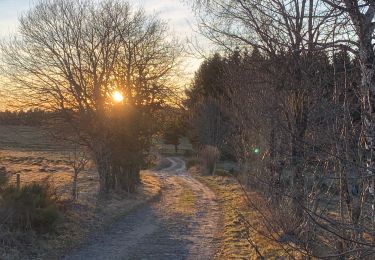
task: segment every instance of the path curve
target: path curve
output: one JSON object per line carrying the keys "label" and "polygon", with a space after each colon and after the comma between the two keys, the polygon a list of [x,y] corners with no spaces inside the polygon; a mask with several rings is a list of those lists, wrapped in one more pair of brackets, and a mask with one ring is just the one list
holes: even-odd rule
{"label": "path curve", "polygon": [[[92,238],[81,248],[62,258],[68,260],[75,259],[148,259],[152,260],[163,259],[185,259],[204,260],[213,258],[217,248],[217,237],[219,231],[220,210],[214,193],[206,186],[192,177],[186,170],[185,162],[181,159],[176,157],[168,157],[171,164],[168,168],[153,173],[161,178],[162,192],[160,200],[141,207],[128,215],[103,234]],[[181,210],[181,202],[186,198],[194,200],[187,200],[192,207]]]}

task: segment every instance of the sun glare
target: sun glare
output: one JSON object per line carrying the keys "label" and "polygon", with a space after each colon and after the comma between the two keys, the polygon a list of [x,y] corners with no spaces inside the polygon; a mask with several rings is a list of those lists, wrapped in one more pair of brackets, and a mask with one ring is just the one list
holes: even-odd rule
{"label": "sun glare", "polygon": [[123,101],[124,99],[124,98],[121,92],[119,91],[114,91],[112,95],[112,97],[114,101],[115,102],[119,103]]}

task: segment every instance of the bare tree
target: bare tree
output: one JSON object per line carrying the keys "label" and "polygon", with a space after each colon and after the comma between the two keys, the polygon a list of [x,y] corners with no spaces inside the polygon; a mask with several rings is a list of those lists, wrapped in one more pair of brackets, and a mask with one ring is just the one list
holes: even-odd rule
{"label": "bare tree", "polygon": [[78,185],[78,177],[81,172],[85,170],[88,163],[89,163],[89,159],[87,154],[84,150],[80,150],[80,148],[79,147],[75,147],[73,151],[69,153],[68,160],[70,166],[72,167],[73,171],[72,194],[71,192],[72,197],[73,201],[78,199],[79,192]]}
{"label": "bare tree", "polygon": [[[152,110],[145,109],[161,103],[166,99],[169,93],[168,77],[175,65],[178,52],[176,42],[165,38],[167,27],[159,19],[146,17],[142,10],[132,11],[131,6],[121,1],[113,0],[96,3],[84,0],[77,1],[69,0],[42,0],[30,11],[20,18],[19,36],[2,44],[2,59],[5,75],[12,80],[14,92],[23,106],[36,107],[52,110],[69,126],[78,137],[79,143],[87,146],[92,154],[100,176],[100,193],[107,193],[112,185],[112,158],[110,121],[114,118],[112,91],[122,91],[125,96],[124,105],[136,105],[143,108],[148,115]],[[138,100],[133,102],[134,97]]]}
{"label": "bare tree", "polygon": [[314,52],[321,49],[321,43],[329,40],[333,30],[330,26],[334,21],[331,15],[331,10],[322,7],[321,1],[277,1],[220,1],[198,2],[204,8],[198,8],[198,15],[200,10],[204,10],[201,14],[201,32],[220,45],[230,49],[234,44],[245,47],[257,48],[268,57],[272,58],[274,62],[279,63],[273,69],[274,87],[284,89],[286,95],[284,100],[288,102],[278,104],[284,109],[288,124],[287,126],[290,133],[290,163],[293,168],[294,200],[297,215],[302,221],[302,207],[305,199],[303,169],[305,151],[304,146],[309,115],[312,104],[309,100],[314,86],[311,80],[312,69],[310,65],[316,58]]}
{"label": "bare tree", "polygon": [[363,162],[361,166],[361,170],[354,171],[355,177],[354,184],[357,191],[357,196],[353,196],[353,222],[358,226],[362,212],[362,202],[364,199],[366,187],[370,186],[372,193],[375,182],[374,172],[374,141],[375,135],[374,131],[375,119],[374,115],[375,89],[375,78],[374,71],[375,67],[374,36],[375,28],[374,24],[375,12],[375,3],[371,1],[323,1],[335,11],[341,15],[342,19],[342,23],[349,24],[346,29],[349,35],[355,35],[356,39],[346,40],[346,45],[352,49],[354,54],[358,57],[360,65],[361,77],[359,96],[360,96],[362,129],[361,138],[361,145],[363,149]]}
{"label": "bare tree", "polygon": [[[201,19],[201,32],[226,50],[232,51],[236,45],[241,48],[258,49],[267,65],[262,67],[254,61],[248,70],[244,64],[239,70],[232,66],[227,71],[226,77],[230,102],[225,104],[233,121],[232,125],[239,129],[235,137],[238,158],[252,165],[251,174],[266,191],[279,198],[274,205],[292,209],[298,224],[285,233],[297,235],[303,241],[305,253],[323,257],[313,249],[320,236],[325,238],[332,257],[359,256],[373,253],[372,244],[363,234],[371,233],[373,224],[369,223],[369,203],[365,191],[367,181],[372,177],[369,151],[372,143],[371,125],[372,105],[370,82],[373,78],[373,63],[371,58],[372,48],[373,3],[366,1],[281,1],[277,0],[263,1],[215,1],[196,1],[198,15]],[[349,50],[355,54],[361,53],[361,47],[367,49],[359,56],[362,78],[360,92],[356,87],[356,75],[348,68],[356,61],[343,61],[343,69],[338,77],[336,60],[339,49]],[[262,163],[249,153],[252,143],[258,143],[262,151]],[[355,42],[354,32],[368,40]],[[341,212],[341,219],[331,216],[332,212]],[[357,109],[356,94],[360,97],[360,109]],[[364,150],[366,163],[361,159]],[[255,165],[260,168],[258,174],[254,169]],[[251,68],[257,68],[255,75]],[[368,113],[361,117],[362,111]],[[266,225],[272,226],[268,219]],[[291,179],[287,176],[290,171]]]}

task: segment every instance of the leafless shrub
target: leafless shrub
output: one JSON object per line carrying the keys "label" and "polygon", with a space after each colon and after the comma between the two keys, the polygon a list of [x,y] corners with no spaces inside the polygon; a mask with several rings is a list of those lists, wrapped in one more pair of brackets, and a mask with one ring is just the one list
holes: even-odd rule
{"label": "leafless shrub", "polygon": [[207,174],[212,175],[215,173],[216,168],[216,164],[220,157],[220,152],[218,148],[214,146],[208,145],[206,145],[201,149],[199,153],[199,157],[203,167]]}
{"label": "leafless shrub", "polygon": [[78,198],[79,193],[78,182],[78,177],[80,173],[86,169],[86,167],[90,161],[89,158],[88,154],[83,150],[79,148],[75,147],[75,149],[71,152],[69,154],[68,162],[71,167],[72,167],[73,171],[72,192],[71,191],[72,200],[77,200]]}
{"label": "leafless shrub", "polygon": [[298,235],[300,232],[299,227],[300,229],[300,224],[294,216],[292,209],[291,200],[288,202],[284,202],[277,205],[273,204],[269,205],[272,210],[272,214],[270,214],[270,221],[276,228],[282,232],[280,235],[280,241],[286,243],[292,243],[299,240]]}

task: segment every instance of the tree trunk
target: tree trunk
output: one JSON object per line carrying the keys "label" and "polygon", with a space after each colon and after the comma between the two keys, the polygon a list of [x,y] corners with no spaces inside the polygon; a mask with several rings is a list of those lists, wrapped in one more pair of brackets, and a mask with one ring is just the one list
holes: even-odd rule
{"label": "tree trunk", "polygon": [[362,214],[362,204],[364,193],[364,185],[361,176],[366,175],[370,177],[366,178],[369,183],[373,183],[374,154],[375,146],[374,142],[375,132],[374,103],[375,97],[375,84],[374,73],[375,65],[374,67],[375,57],[371,42],[371,37],[369,36],[367,40],[366,36],[364,40],[360,45],[360,55],[361,77],[361,93],[362,137],[362,141],[364,149],[365,170],[358,170],[356,178],[353,184],[353,188],[357,191],[353,196],[353,206],[352,221],[355,226],[359,224],[359,220]]}
{"label": "tree trunk", "polygon": [[280,182],[276,167],[276,152],[275,148],[276,144],[276,137],[275,128],[271,121],[271,129],[269,143],[269,165],[268,165],[270,173],[271,178],[271,183],[268,185],[270,190],[269,189],[269,194],[271,195],[274,202],[279,202],[280,196]]}
{"label": "tree trunk", "polygon": [[214,162],[211,164],[210,171],[210,175],[215,175],[216,167],[216,162]]}
{"label": "tree trunk", "polygon": [[78,198],[78,184],[77,186],[78,179],[78,175],[76,172],[73,177],[72,192],[72,198],[73,200],[77,200]]}
{"label": "tree trunk", "polygon": [[307,118],[308,114],[307,109],[308,109],[307,98],[305,94],[301,93],[297,90],[295,93],[295,100],[296,104],[295,111],[295,130],[292,137],[292,159],[291,163],[294,171],[293,178],[293,200],[294,212],[296,219],[301,223],[303,219],[303,212],[305,204],[305,193],[304,191],[305,183],[303,171],[304,157],[304,144],[305,134],[307,127]]}
{"label": "tree trunk", "polygon": [[103,145],[99,144],[95,146],[95,150],[91,152],[95,153],[94,154],[95,162],[99,177],[99,194],[100,196],[104,196],[108,194],[110,190],[111,186],[111,175],[112,171],[111,164],[111,155],[109,149]]}
{"label": "tree trunk", "polygon": [[301,155],[302,151],[299,146],[301,145],[301,144],[298,139],[299,138],[294,138],[294,139],[292,143],[292,156],[293,178],[293,195],[292,193],[293,200],[294,214],[297,220],[302,221],[303,214],[304,198],[304,181],[302,161],[303,159]]}
{"label": "tree trunk", "polygon": [[[351,178],[352,190],[351,188],[352,209],[351,220],[357,231],[362,212],[363,203],[365,195],[364,186],[366,180],[368,184],[374,181],[373,171],[374,163],[374,154],[375,146],[374,142],[375,134],[375,119],[374,115],[375,85],[374,73],[375,65],[375,56],[373,47],[373,35],[375,27],[373,21],[375,13],[375,4],[371,1],[364,1],[368,8],[361,8],[357,1],[343,1],[347,9],[346,11],[352,21],[358,37],[359,51],[359,56],[361,75],[360,93],[361,103],[361,122],[362,124],[360,145],[363,149],[363,159],[359,168],[354,170],[351,174]],[[361,235],[359,230],[357,236]]]}
{"label": "tree trunk", "polygon": [[140,167],[135,165],[129,165],[125,166],[115,165],[117,166],[113,166],[114,170],[114,173],[116,181],[116,189],[119,190],[125,191],[129,193],[132,193],[136,191],[136,187],[140,182]]}

